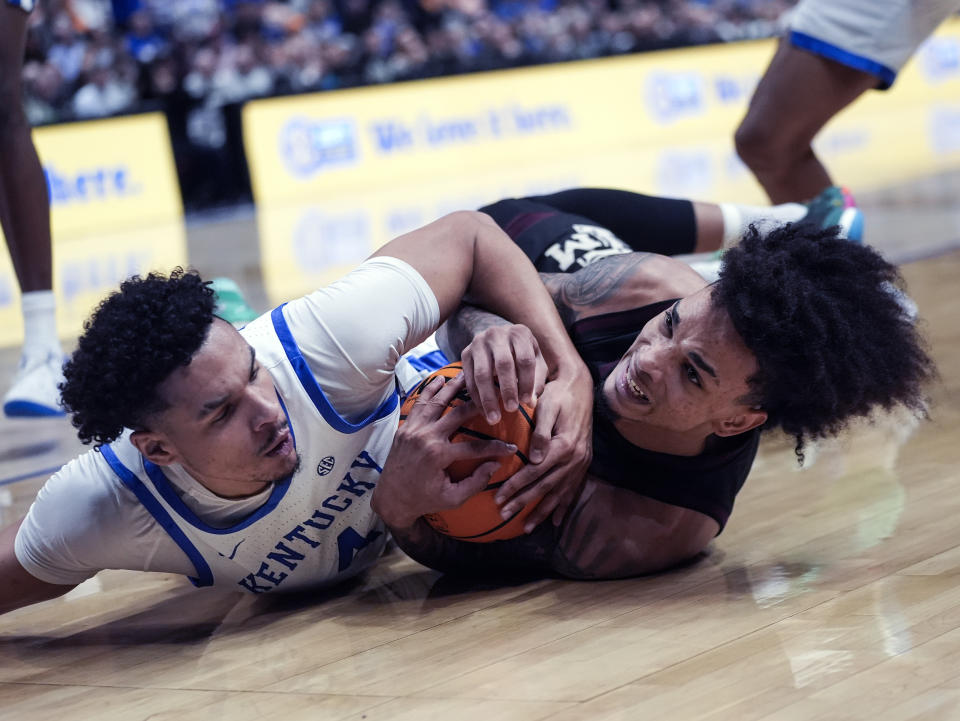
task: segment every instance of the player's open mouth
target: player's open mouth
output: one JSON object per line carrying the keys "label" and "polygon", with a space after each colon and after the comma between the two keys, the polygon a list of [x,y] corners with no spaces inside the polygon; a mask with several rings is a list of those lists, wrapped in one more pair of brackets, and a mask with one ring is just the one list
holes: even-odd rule
{"label": "player's open mouth", "polygon": [[265,454],[268,457],[274,457],[286,454],[292,448],[292,438],[289,431],[284,431],[280,436],[276,442]]}
{"label": "player's open mouth", "polygon": [[624,388],[632,396],[641,403],[646,404],[650,404],[650,399],[645,390],[640,385],[634,376],[630,368],[628,366],[624,371],[622,378]]}

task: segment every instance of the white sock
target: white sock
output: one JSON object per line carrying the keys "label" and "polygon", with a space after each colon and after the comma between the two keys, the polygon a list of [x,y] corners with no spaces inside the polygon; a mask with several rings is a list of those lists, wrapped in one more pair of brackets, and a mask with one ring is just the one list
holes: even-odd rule
{"label": "white sock", "polygon": [[21,302],[24,322],[24,342],[21,356],[25,359],[36,360],[44,360],[52,354],[59,358],[64,354],[56,331],[55,298],[51,290],[26,292],[22,294]]}
{"label": "white sock", "polygon": [[805,205],[797,203],[789,203],[772,206],[752,206],[724,203],[720,203],[719,207],[723,218],[724,227],[722,244],[724,248],[730,248],[738,244],[750,225],[756,225],[761,232],[767,232],[777,226],[785,223],[797,221],[806,215],[808,209]]}

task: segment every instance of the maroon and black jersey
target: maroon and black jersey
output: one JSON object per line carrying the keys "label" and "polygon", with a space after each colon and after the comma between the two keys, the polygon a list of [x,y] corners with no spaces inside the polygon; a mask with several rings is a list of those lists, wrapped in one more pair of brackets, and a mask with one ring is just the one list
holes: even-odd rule
{"label": "maroon and black jersey", "polygon": [[[490,214],[542,272],[573,272],[599,258],[632,250],[664,252],[665,248],[640,246],[641,238],[677,238],[677,228],[694,228],[692,209],[687,201],[656,200],[620,191],[578,190],[550,196],[502,201],[482,209]],[[601,415],[594,414],[592,474],[608,482],[662,502],[700,512],[716,520],[722,531],[732,511],[735,497],[743,485],[757,453],[760,433],[758,429],[732,437],[709,437],[705,452],[691,458],[648,451],[628,443],[617,431],[612,422]],[[598,384],[603,382],[646,323],[673,303],[675,299],[641,307],[582,319],[570,329],[571,337]],[[649,219],[639,233],[639,218],[652,218],[659,223],[671,223],[671,232],[652,225]],[[692,241],[687,237],[677,252],[689,252]],[[608,226],[632,241],[626,245]],[[610,224],[597,222],[608,216],[619,219]]]}
{"label": "maroon and black jersey", "polygon": [[671,255],[694,252],[696,240],[696,221],[692,203],[685,200],[652,197],[626,191],[603,189],[575,189],[544,196],[501,200],[480,209],[492,217],[527,255],[540,272],[573,272],[604,257],[635,251]]}
{"label": "maroon and black jersey", "polygon": [[[757,452],[760,435],[759,428],[731,437],[709,436],[704,452],[696,456],[677,456],[646,450],[633,445],[621,436],[610,420],[599,414],[594,414],[593,457],[590,473],[614,485],[632,490],[661,502],[697,511],[715,519],[722,531],[732,511],[735,497],[745,482]],[[578,320],[571,329],[571,337],[599,387],[613,369],[646,323],[674,303],[673,299],[633,309]]]}

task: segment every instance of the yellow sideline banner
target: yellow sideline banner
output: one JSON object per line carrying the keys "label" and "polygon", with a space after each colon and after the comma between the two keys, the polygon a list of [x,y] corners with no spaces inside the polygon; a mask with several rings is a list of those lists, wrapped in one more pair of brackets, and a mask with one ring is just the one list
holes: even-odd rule
{"label": "yellow sideline banner", "polygon": [[581,161],[607,149],[626,150],[636,146],[661,146],[712,133],[717,122],[733,123],[755,82],[754,64],[765,61],[772,46],[765,44],[723,47],[724,68],[716,67],[714,48],[614,58],[357,89],[249,103],[244,114],[245,140],[257,202],[262,203],[317,198],[330,193],[361,192],[380,186],[402,187],[406,183],[492,170],[511,173],[527,164],[556,160]]}
{"label": "yellow sideline banner", "polygon": [[[50,192],[55,294],[57,299],[58,331],[65,337],[79,334],[83,321],[103,296],[132,274],[186,263],[186,240],[181,199],[166,121],[162,113],[149,114],[39,128],[33,134]],[[8,253],[0,253],[0,345],[19,344],[22,340],[22,323],[17,282]]]}
{"label": "yellow sideline banner", "polygon": [[158,112],[141,115],[39,128],[33,134],[47,179],[51,205],[52,234],[55,239],[149,225],[182,218],[183,210],[165,117]]}
{"label": "yellow sideline banner", "polygon": [[[755,86],[775,50],[776,40],[766,40],[659,52],[250,102],[244,109],[244,138],[258,212],[265,282],[271,299],[278,301],[331,280],[388,239],[452,210],[478,207],[503,197],[541,193],[576,186],[619,187],[657,195],[764,203],[766,198],[733,149],[733,135]],[[856,191],[881,187],[960,164],[960,19],[946,22],[906,66],[889,92],[870,92],[834,119],[817,139],[816,147],[836,179]]]}
{"label": "yellow sideline banner", "polygon": [[[589,164],[597,154],[648,149],[697,152],[656,160],[660,165],[634,168],[634,186],[652,193],[671,189],[688,176],[709,195],[744,174],[733,154],[732,135],[756,83],[774,51],[776,41],[768,40],[667,51],[251,102],[244,111],[245,144],[258,204],[320,198],[384,186],[402,189],[410,183],[495,169],[510,174],[528,164],[564,159],[572,165]],[[957,160],[956,116],[960,91],[960,20],[946,23],[901,74],[891,91],[869,93],[829,126],[820,148],[845,184],[872,186],[941,165],[948,155]],[[725,151],[722,157],[701,151],[715,144]]]}

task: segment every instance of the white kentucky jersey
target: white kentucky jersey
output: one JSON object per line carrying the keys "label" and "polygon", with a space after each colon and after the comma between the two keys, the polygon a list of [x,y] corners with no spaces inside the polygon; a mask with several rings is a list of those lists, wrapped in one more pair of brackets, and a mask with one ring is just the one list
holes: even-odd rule
{"label": "white kentucky jersey", "polygon": [[301,462],[295,474],[275,484],[267,502],[240,522],[223,529],[206,524],[183,502],[162,468],[143,458],[126,437],[100,449],[111,468],[191,560],[197,573],[190,579],[199,586],[232,584],[257,594],[279,588],[288,591],[342,580],[365,569],[381,554],[386,540],[385,528],[370,508],[370,498],[390,448],[398,424],[399,406],[396,390],[368,417],[355,424],[345,420],[333,409],[304,360],[286,322],[282,306],[251,323],[242,333],[255,350],[259,361],[273,376]]}
{"label": "white kentucky jersey", "polygon": [[371,510],[371,501],[397,427],[399,415],[395,370],[400,356],[428,336],[437,326],[440,311],[432,290],[416,270],[399,259],[382,257],[369,260],[340,280],[261,317],[240,331],[272,378],[301,462],[297,471],[253,496],[240,499],[219,498],[177,464],[161,468],[145,460],[130,441],[129,431],[108,446],[80,455],[51,477],[39,491],[16,536],[14,553],[25,570],[46,583],[74,585],[107,568],[187,574],[197,584],[241,588],[254,593],[293,590],[341,581],[365,569],[379,556],[386,542],[386,529]]}

